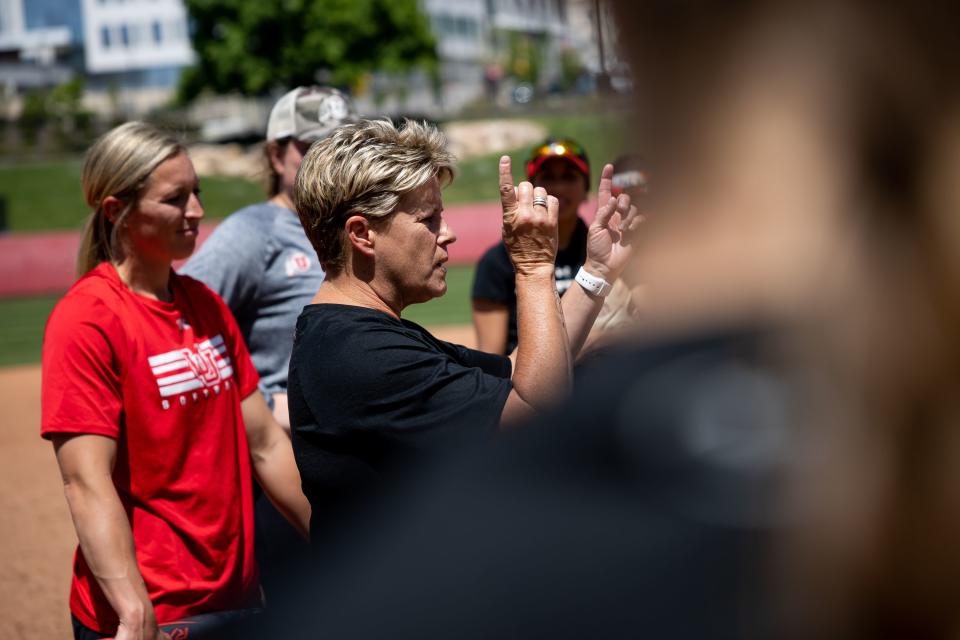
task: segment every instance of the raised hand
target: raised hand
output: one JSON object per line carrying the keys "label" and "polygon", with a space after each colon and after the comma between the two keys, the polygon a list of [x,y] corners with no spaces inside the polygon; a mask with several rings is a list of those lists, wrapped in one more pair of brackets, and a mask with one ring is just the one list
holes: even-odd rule
{"label": "raised hand", "polygon": [[630,197],[623,193],[616,199],[611,194],[614,169],[610,163],[603,167],[598,190],[598,208],[593,223],[589,226],[587,240],[587,254],[585,268],[588,272],[612,283],[622,272],[632,252],[631,239],[643,220],[635,205],[631,205]]}
{"label": "raised hand", "polygon": [[530,182],[524,181],[517,186],[513,185],[510,156],[502,156],[499,163],[499,187],[503,216],[503,239],[518,276],[548,271],[553,274],[558,243],[557,228],[559,201],[540,187],[534,188]]}

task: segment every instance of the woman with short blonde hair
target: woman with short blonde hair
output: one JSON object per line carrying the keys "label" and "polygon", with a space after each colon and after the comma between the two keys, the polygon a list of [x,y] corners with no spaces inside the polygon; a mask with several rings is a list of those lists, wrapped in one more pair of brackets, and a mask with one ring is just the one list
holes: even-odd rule
{"label": "woman with short blonde hair", "polygon": [[447,151],[445,137],[435,128],[408,119],[400,130],[387,120],[373,120],[335,132],[324,146],[325,153],[308,154],[301,165],[294,191],[295,204],[305,230],[326,272],[342,269],[345,259],[345,247],[338,241],[344,221],[355,212],[362,211],[366,218],[374,222],[384,221],[395,213],[402,197],[437,177],[442,187],[452,181],[454,174],[454,157]]}
{"label": "woman with short blonde hair", "polygon": [[[516,268],[520,342],[512,359],[444,342],[400,316],[407,306],[442,296],[446,291],[446,264],[456,235],[444,219],[441,190],[453,177],[453,161],[442,134],[431,126],[409,121],[399,128],[388,121],[369,121],[343,127],[311,148],[302,162],[292,194],[302,223],[328,276],[299,318],[291,359],[288,394],[293,442],[306,494],[319,519],[312,530],[324,539],[345,512],[363,508],[367,496],[384,486],[387,477],[409,472],[419,457],[435,455],[453,441],[490,436],[504,425],[516,423],[552,405],[569,388],[571,364],[602,305],[602,289],[579,288],[559,301],[554,284],[554,258],[557,247],[558,200],[526,182],[514,188],[507,156],[499,164],[504,240]],[[638,216],[626,197],[619,201],[609,197],[612,166],[605,167],[600,192],[607,195],[593,225],[587,260],[598,276],[615,279],[629,254],[624,234],[635,228]]]}

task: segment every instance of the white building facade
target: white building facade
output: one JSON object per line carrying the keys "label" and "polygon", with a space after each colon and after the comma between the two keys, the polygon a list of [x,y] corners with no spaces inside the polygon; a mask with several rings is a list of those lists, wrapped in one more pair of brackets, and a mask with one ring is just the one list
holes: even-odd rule
{"label": "white building facade", "polygon": [[84,23],[84,54],[86,71],[92,74],[126,72],[162,67],[180,67],[192,64],[196,58],[190,44],[185,7],[180,0],[82,0]]}

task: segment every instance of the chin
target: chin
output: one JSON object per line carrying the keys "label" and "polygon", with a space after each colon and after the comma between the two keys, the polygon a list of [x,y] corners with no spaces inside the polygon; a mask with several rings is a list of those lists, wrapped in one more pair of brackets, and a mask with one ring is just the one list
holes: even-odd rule
{"label": "chin", "polygon": [[184,260],[190,257],[194,251],[196,244],[195,239],[191,239],[191,242],[175,247],[172,253],[172,258],[174,261],[179,260]]}

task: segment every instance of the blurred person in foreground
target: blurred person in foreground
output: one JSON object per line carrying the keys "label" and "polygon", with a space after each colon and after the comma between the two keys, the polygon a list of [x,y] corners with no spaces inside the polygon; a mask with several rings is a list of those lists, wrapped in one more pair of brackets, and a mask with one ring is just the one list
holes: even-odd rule
{"label": "blurred person in foreground", "polygon": [[[549,138],[532,149],[525,168],[527,179],[536,187],[542,188],[558,199],[558,247],[553,271],[557,292],[561,297],[574,281],[576,275],[586,259],[587,225],[578,213],[589,192],[590,168],[587,153],[580,144],[568,138]],[[473,322],[476,332],[478,349],[490,353],[509,355],[517,347],[518,335],[515,271],[505,242],[500,242],[486,251],[477,264],[471,293]]]}
{"label": "blurred person in foreground", "polygon": [[638,89],[633,133],[657,162],[656,202],[631,267],[652,292],[634,343],[589,372],[570,402],[536,426],[438,470],[411,488],[406,501],[372,521],[381,534],[344,549],[332,588],[314,587],[309,596],[323,604],[284,637],[305,637],[321,624],[365,637],[498,637],[956,638],[960,629],[960,556],[951,550],[960,533],[960,446],[957,405],[960,356],[960,49],[955,45],[960,6],[936,2],[878,3],[862,0],[795,2],[760,0],[721,4],[623,0],[613,5]]}
{"label": "blurred person in foreground", "polygon": [[[291,199],[295,177],[303,157],[310,145],[343,125],[356,120],[356,112],[349,98],[334,88],[307,86],[294,88],[279,99],[270,112],[267,125],[265,151],[269,175],[268,200],[241,209],[224,219],[180,271],[205,283],[224,299],[237,321],[260,380],[260,388],[279,423],[288,429],[287,378],[295,325],[299,313],[316,292],[325,275],[300,224]],[[279,586],[308,553],[308,545],[255,485],[256,553],[266,593]]]}
{"label": "blurred person in foreground", "polygon": [[[794,2],[756,0],[718,7],[704,3],[680,12],[675,2],[618,2],[618,21],[632,29],[629,51],[639,92],[636,134],[657,162],[656,215],[649,221],[635,267],[651,291],[644,323],[650,335],[702,333],[718,326],[768,326],[775,330],[767,353],[779,355],[802,402],[795,415],[799,440],[787,460],[787,484],[779,505],[791,509],[791,522],[765,559],[777,572],[782,606],[779,636],[862,638],[949,638],[960,634],[960,555],[947,551],[960,533],[960,447],[957,406],[960,359],[960,81],[960,54],[955,37],[960,5],[939,2],[875,3],[862,0]],[[708,103],[693,96],[714,96]]]}
{"label": "blurred person in foreground", "polygon": [[[627,241],[638,215],[626,196],[616,199],[609,196],[612,167],[604,167],[600,182],[601,206],[586,238],[586,284],[575,287],[559,301],[554,283],[559,202],[544,189],[525,182],[513,186],[508,157],[501,158],[499,169],[505,247],[517,272],[518,346],[511,359],[436,340],[427,330],[400,317],[407,306],[442,296],[446,291],[447,249],[457,238],[444,219],[441,189],[453,178],[453,161],[442,134],[431,126],[410,121],[398,129],[388,121],[367,121],[342,127],[310,149],[300,168],[293,195],[298,214],[328,276],[298,321],[290,369],[289,398],[293,443],[305,490],[317,516],[310,536],[316,548],[340,525],[344,514],[366,506],[368,499],[392,488],[394,481],[417,470],[420,462],[460,440],[485,440],[504,427],[524,421],[554,405],[570,388],[571,365],[602,305],[601,286],[617,278],[631,251]],[[471,428],[460,418],[471,416]]]}
{"label": "blurred person in foreground", "polygon": [[82,171],[83,192],[93,212],[85,229],[78,261],[79,279],[52,311],[44,334],[41,434],[53,443],[78,541],[69,600],[77,640],[116,636],[119,640],[181,637],[234,615],[247,615],[262,604],[255,558],[251,477],[255,477],[280,510],[306,537],[309,515],[289,440],[257,389],[257,376],[235,321],[223,301],[200,282],[173,272],[170,265],[192,253],[203,214],[197,177],[184,146],[150,125],[131,121],[104,134],[88,151]]}

